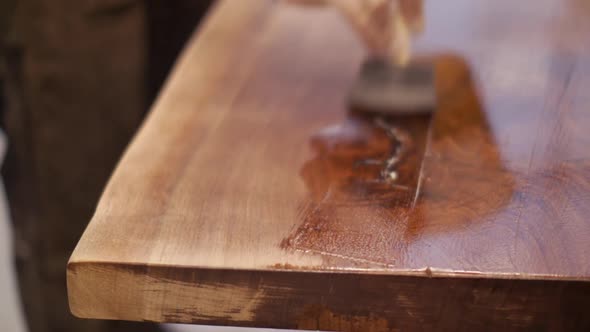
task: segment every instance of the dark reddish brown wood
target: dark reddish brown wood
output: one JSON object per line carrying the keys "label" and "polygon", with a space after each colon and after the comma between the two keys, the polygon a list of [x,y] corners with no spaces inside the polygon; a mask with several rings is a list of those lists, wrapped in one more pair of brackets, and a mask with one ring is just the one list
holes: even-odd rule
{"label": "dark reddish brown wood", "polygon": [[[108,278],[101,281],[112,283],[112,287],[133,297],[144,297],[145,289],[151,289],[151,295],[185,299],[193,294],[181,294],[176,291],[184,287],[185,291],[199,285],[210,285],[217,293],[219,297],[207,299],[209,305],[224,309],[211,316],[209,310],[200,309],[196,298],[192,307],[180,305],[165,311],[160,321],[202,324],[350,332],[365,331],[373,332],[425,330],[463,331],[484,330],[489,331],[508,330],[586,331],[590,326],[586,308],[590,291],[587,283],[550,280],[483,279],[477,278],[430,278],[405,276],[367,275],[343,272],[330,274],[289,271],[241,271],[183,268],[124,266],[98,263],[91,267],[89,276],[99,273]],[[236,317],[251,309],[261,297],[265,299],[249,319],[235,320],[228,317]],[[130,276],[140,283],[129,289],[116,283],[115,275],[124,285]],[[246,293],[232,292],[232,302],[225,296],[232,289],[250,290]],[[70,270],[71,274],[85,273],[74,266]],[[163,282],[180,287],[159,288]]]}
{"label": "dark reddish brown wood", "polygon": [[[346,257],[359,262],[395,267],[400,264],[401,255],[416,237],[430,233],[441,233],[469,226],[474,218],[481,218],[502,208],[511,199],[514,188],[514,178],[501,162],[499,153],[480,105],[468,67],[460,58],[443,55],[423,60],[434,62],[437,68],[438,107],[435,116],[367,116],[351,111],[344,123],[323,129],[311,139],[311,147],[318,154],[302,166],[301,174],[310,193],[300,212],[302,223],[292,235],[283,242],[283,247],[335,257]],[[392,169],[388,169],[388,162],[393,158],[400,160]]]}

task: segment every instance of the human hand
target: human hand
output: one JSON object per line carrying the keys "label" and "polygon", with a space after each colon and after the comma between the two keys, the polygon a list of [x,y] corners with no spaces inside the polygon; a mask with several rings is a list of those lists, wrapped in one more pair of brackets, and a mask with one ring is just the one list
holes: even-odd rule
{"label": "human hand", "polygon": [[358,34],[370,53],[378,56],[390,58],[395,64],[404,65],[410,60],[410,35],[421,31],[423,27],[423,0],[287,0],[288,2],[301,5],[318,6],[332,6],[339,10]]}

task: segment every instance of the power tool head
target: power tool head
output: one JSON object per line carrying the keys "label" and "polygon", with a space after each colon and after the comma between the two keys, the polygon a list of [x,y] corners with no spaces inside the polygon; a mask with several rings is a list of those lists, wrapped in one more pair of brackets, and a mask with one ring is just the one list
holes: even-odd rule
{"label": "power tool head", "polygon": [[372,113],[398,115],[408,115],[429,113],[434,111],[436,104],[436,95],[434,79],[434,64],[426,62],[412,62],[404,66],[399,66],[392,63],[387,59],[382,57],[370,57],[363,63],[359,75],[350,92],[350,104],[354,110]]}

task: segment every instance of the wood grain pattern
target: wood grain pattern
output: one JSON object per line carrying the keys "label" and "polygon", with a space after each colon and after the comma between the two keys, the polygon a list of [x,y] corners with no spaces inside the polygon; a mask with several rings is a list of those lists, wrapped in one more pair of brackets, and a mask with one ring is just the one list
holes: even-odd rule
{"label": "wood grain pattern", "polygon": [[[417,60],[436,63],[438,104],[435,115],[415,118],[374,118],[347,109],[345,99],[363,56],[362,47],[336,13],[326,10],[308,11],[267,0],[237,2],[220,0],[205,24],[186,49],[161,96],[109,182],[95,214],[67,266],[71,310],[79,317],[354,331],[390,331],[414,328],[465,329],[535,329],[566,330],[589,327],[590,318],[579,309],[590,305],[590,135],[590,99],[587,94],[590,83],[590,8],[585,1],[542,0],[534,5],[503,0],[427,2],[425,35],[417,41]],[[386,162],[401,151],[401,160],[391,169]]]}

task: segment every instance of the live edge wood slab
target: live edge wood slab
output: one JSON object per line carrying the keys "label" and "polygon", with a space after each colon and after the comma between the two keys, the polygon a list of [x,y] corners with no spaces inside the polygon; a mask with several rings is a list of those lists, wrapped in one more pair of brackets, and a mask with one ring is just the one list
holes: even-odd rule
{"label": "live edge wood slab", "polygon": [[[362,116],[347,108],[346,97],[364,55],[360,44],[337,14],[328,10],[307,10],[268,0],[236,1],[219,1],[186,49],[149,116],[111,178],[93,217],[67,265],[70,306],[76,316],[89,318],[350,331],[439,330],[588,330],[590,323],[590,9],[586,1],[447,0],[426,2],[427,32],[416,43],[416,61],[433,61],[436,65],[438,104],[434,116],[391,118]],[[395,156],[402,157],[395,167],[385,165]]]}

